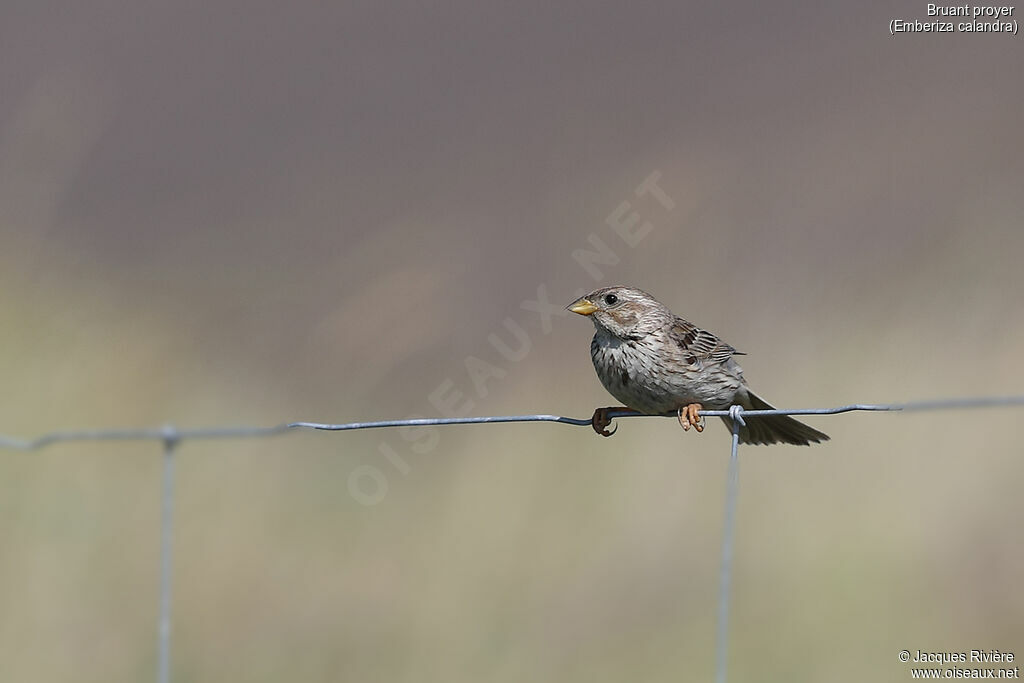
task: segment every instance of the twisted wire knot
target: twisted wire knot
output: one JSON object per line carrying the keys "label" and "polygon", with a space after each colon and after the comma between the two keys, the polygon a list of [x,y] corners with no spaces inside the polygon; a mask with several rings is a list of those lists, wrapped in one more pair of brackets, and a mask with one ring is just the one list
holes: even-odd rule
{"label": "twisted wire knot", "polygon": [[747,426],[743,417],[742,418],[743,407],[739,405],[731,405],[728,412],[731,419],[738,423],[742,426]]}

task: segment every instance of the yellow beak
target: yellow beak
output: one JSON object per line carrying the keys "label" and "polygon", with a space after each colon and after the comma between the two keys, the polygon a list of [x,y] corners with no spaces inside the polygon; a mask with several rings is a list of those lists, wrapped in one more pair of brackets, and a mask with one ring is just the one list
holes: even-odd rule
{"label": "yellow beak", "polygon": [[592,302],[585,298],[581,298],[569,306],[568,310],[575,313],[586,316],[590,315],[599,309]]}

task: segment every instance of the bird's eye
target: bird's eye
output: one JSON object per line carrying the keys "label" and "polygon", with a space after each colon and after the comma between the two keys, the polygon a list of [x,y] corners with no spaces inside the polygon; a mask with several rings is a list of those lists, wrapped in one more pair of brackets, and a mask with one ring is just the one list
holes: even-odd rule
{"label": "bird's eye", "polygon": [[618,301],[618,297],[614,294],[607,294],[604,298],[606,305],[615,305]]}

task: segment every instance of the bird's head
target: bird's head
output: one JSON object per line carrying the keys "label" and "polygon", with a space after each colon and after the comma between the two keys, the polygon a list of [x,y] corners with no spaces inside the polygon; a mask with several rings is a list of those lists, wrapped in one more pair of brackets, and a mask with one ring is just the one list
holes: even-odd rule
{"label": "bird's head", "polygon": [[646,334],[662,326],[673,319],[673,314],[663,305],[646,292],[635,288],[623,286],[615,286],[596,290],[575,301],[566,308],[570,311],[591,318],[597,330],[603,330],[620,339]]}

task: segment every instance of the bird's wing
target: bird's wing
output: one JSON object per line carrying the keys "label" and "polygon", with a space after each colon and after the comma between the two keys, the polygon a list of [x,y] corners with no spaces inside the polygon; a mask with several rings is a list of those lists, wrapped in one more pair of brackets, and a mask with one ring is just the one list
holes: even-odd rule
{"label": "bird's wing", "polygon": [[712,333],[699,328],[685,320],[677,317],[669,329],[669,336],[685,353],[693,355],[696,359],[718,363],[723,363],[733,356],[742,354]]}

